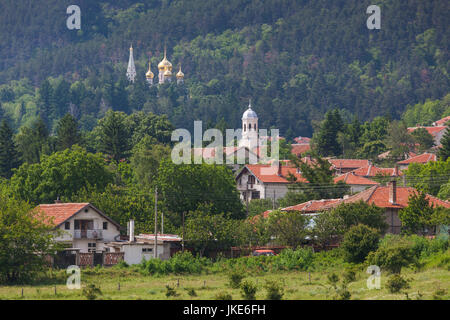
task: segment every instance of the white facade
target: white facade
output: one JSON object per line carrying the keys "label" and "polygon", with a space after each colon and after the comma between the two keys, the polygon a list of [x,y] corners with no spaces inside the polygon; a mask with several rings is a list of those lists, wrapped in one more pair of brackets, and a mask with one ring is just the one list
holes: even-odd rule
{"label": "white facade", "polygon": [[240,193],[241,200],[246,201],[248,196],[248,201],[255,199],[274,199],[276,200],[285,196],[288,191],[288,187],[289,183],[278,183],[262,182],[255,176],[250,172],[248,171],[241,174],[240,175],[237,180],[237,188]]}
{"label": "white facade", "polygon": [[105,251],[105,244],[112,241],[115,241],[120,234],[119,226],[99,213],[91,206],[87,206],[78,213],[74,215],[57,227],[61,232],[63,234],[55,238],[55,241],[71,243],[73,248],[79,248],[81,252],[98,252]]}

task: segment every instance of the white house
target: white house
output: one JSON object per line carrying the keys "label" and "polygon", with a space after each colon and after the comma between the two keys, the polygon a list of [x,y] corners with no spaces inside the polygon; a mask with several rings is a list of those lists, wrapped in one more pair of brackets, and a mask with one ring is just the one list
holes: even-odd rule
{"label": "white house", "polygon": [[301,175],[297,168],[290,166],[282,166],[280,162],[276,167],[269,164],[263,164],[247,165],[237,174],[236,178],[237,188],[243,201],[249,201],[253,199],[277,199],[283,197],[288,191],[288,186],[293,183],[289,179],[292,177],[296,179],[296,182],[308,182]]}
{"label": "white house", "polygon": [[62,203],[58,201],[53,204],[41,204],[36,208],[46,215],[55,226],[55,230],[58,229],[62,233],[55,238],[55,241],[64,243],[73,248],[77,248],[81,253],[96,252],[100,252],[105,251],[107,243],[118,239],[120,234],[120,225],[107,216],[102,212],[89,203]]}
{"label": "white house", "polygon": [[[134,227],[132,227],[130,233],[130,239],[127,241],[115,241],[107,244],[111,252],[124,252],[124,261],[129,265],[141,263],[143,259],[148,260],[154,258],[155,240],[155,236],[152,234],[141,234],[134,237]],[[179,250],[182,239],[176,235],[168,234],[157,234],[157,258],[164,260],[169,259],[173,254],[175,252]]]}

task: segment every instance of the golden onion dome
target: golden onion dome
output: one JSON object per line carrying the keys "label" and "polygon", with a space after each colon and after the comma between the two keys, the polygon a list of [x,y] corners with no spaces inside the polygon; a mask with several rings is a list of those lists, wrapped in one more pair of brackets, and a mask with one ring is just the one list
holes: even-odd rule
{"label": "golden onion dome", "polygon": [[172,70],[172,65],[168,59],[166,57],[166,49],[164,52],[164,57],[162,61],[158,64],[158,69],[160,70],[167,69]]}
{"label": "golden onion dome", "polygon": [[146,78],[148,79],[152,79],[154,78],[154,74],[152,73],[150,63],[149,64],[149,68],[147,73],[146,74]]}
{"label": "golden onion dome", "polygon": [[176,75],[176,78],[179,79],[184,78],[184,74],[181,70],[181,65],[179,71]]}
{"label": "golden onion dome", "polygon": [[172,72],[171,71],[167,69],[164,73],[164,75],[163,73],[164,77],[171,77],[172,76]]}

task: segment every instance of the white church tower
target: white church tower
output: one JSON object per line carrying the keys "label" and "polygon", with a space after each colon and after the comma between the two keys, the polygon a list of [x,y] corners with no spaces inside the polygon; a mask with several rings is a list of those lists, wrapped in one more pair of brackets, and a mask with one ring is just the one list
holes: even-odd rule
{"label": "white church tower", "polygon": [[252,150],[258,146],[258,117],[256,113],[252,110],[251,105],[251,101],[250,99],[248,109],[244,113],[242,117],[242,138],[239,143],[239,146],[244,146],[251,150]]}
{"label": "white church tower", "polygon": [[130,49],[130,53],[128,66],[126,75],[129,81],[134,83],[136,75],[136,71],[135,66],[133,55],[133,48],[131,45]]}

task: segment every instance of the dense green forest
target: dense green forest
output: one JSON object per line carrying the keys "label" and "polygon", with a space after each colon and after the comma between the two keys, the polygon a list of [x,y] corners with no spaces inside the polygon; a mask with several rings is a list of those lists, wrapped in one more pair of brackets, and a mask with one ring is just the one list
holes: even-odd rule
{"label": "dense green forest", "polygon": [[[386,115],[391,119],[399,119],[408,107],[442,99],[449,91],[448,63],[449,31],[447,27],[450,6],[448,1],[438,0],[380,1],[381,15],[381,30],[368,30],[366,26],[368,1],[246,0],[179,0],[99,1],[77,0],[5,0],[0,3],[0,117],[6,118],[16,133],[22,125],[30,126],[40,114],[52,134],[56,132],[58,120],[69,112],[77,119],[84,131],[92,130],[109,109],[130,113],[140,110],[158,115],[165,114],[174,127],[191,128],[194,120],[202,120],[210,126],[240,127],[240,117],[250,97],[259,116],[261,128],[278,127],[282,135],[291,138],[298,135],[311,136],[327,110],[339,108],[348,122],[355,116],[363,121]],[[187,78],[184,85],[171,84],[149,89],[145,82],[146,63],[151,57],[153,73],[157,72],[157,64],[162,58],[165,44],[175,70],[180,63]],[[66,7],[71,4],[79,4],[82,14],[81,30],[68,30],[66,26]],[[130,86],[125,76],[129,45],[133,43],[139,80]]]}

